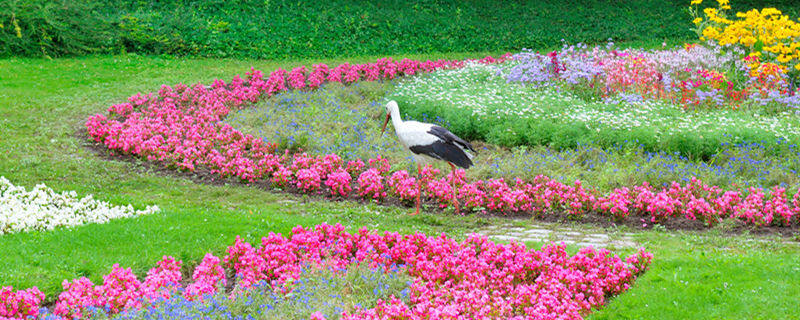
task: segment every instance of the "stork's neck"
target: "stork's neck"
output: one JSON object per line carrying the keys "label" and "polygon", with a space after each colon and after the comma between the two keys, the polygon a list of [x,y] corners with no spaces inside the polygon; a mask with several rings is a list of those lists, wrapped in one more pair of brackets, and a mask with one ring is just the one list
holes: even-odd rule
{"label": "stork's neck", "polygon": [[403,124],[403,121],[400,115],[399,110],[398,108],[391,108],[391,116],[392,122],[395,128],[397,128]]}

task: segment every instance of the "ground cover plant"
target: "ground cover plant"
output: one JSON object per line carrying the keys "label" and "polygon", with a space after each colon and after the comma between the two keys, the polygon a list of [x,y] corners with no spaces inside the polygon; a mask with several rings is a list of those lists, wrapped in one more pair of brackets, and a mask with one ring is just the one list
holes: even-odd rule
{"label": "ground cover plant", "polygon": [[23,187],[16,186],[4,177],[0,175],[0,235],[10,233],[38,230],[51,230],[58,227],[71,227],[91,223],[105,223],[112,219],[131,217],[152,214],[159,211],[158,206],[149,206],[141,210],[135,210],[130,204],[126,206],[115,206],[103,201],[94,200],[91,194],[80,199],[74,191],[59,193],[41,184],[28,191]]}
{"label": "ground cover plant", "polygon": [[[164,254],[183,260],[182,277],[190,280],[193,269],[209,250],[221,258],[237,234],[251,243],[259,243],[261,236],[273,231],[288,234],[293,226],[340,222],[354,233],[360,226],[408,234],[420,231],[430,235],[444,233],[461,241],[470,233],[489,225],[504,225],[508,220],[490,217],[429,214],[410,216],[402,208],[349,201],[331,202],[267,191],[238,183],[223,184],[194,179],[192,175],[167,175],[143,162],[131,162],[100,156],[86,145],[84,136],[76,135],[76,128],[83,128],[86,117],[123,100],[133,92],[145,92],[166,83],[210,83],[214,79],[249,70],[251,66],[264,70],[288,69],[321,61],[267,61],[180,59],[127,55],[48,60],[36,59],[0,59],[0,67],[10,73],[0,79],[0,117],[0,146],[7,152],[0,153],[0,171],[15,184],[31,187],[42,182],[58,190],[75,190],[80,194],[93,194],[116,205],[133,204],[136,208],[155,203],[162,209],[159,214],[53,231],[10,234],[0,237],[5,259],[0,259],[0,284],[18,289],[36,286],[46,294],[46,305],[51,305],[62,289],[61,281],[84,276],[99,285],[114,263],[131,268],[140,280]],[[619,227],[589,231],[613,234],[630,232],[635,241],[647,247],[656,257],[651,267],[627,293],[616,297],[603,308],[589,315],[588,319],[613,319],[629,317],[634,314],[643,319],[728,318],[793,318],[797,292],[798,247],[785,238],[728,234],[723,223],[709,233],[645,231]],[[374,61],[377,57],[356,57],[343,60],[322,60],[328,64]],[[415,56],[414,59],[461,59],[470,55],[449,54],[445,56]],[[557,227],[582,230],[588,226],[569,223]],[[628,255],[636,252],[625,248],[610,248],[617,254]],[[567,251],[574,255],[580,248],[567,244]],[[530,220],[515,220],[516,225],[530,225]],[[529,247],[539,248],[543,243],[528,243]]]}
{"label": "ground cover plant", "polygon": [[[471,236],[461,243],[443,236],[429,237],[420,233],[405,236],[388,232],[380,234],[363,229],[356,233],[347,233],[342,226],[318,225],[314,229],[294,228],[288,238],[275,233],[263,238],[259,247],[237,239],[221,260],[209,252],[194,270],[191,283],[181,289],[181,261],[165,256],[142,282],[130,270],[114,265],[101,285],[94,285],[87,277],[63,282],[64,289],[51,312],[56,316],[69,319],[89,316],[93,309],[100,309],[111,314],[140,309],[148,304],[157,305],[174,296],[182,296],[189,300],[203,300],[225,287],[228,280],[226,273],[233,272],[235,281],[227,299],[246,299],[253,297],[249,291],[268,286],[265,290],[286,295],[295,293],[295,279],[299,279],[304,269],[322,268],[334,271],[345,270],[354,264],[368,264],[372,269],[406,273],[415,280],[409,286],[407,301],[390,294],[386,300],[378,300],[374,308],[355,307],[353,311],[341,313],[341,319],[377,319],[407,317],[414,319],[467,316],[480,318],[517,319],[530,318],[532,314],[547,318],[582,319],[585,314],[605,304],[607,298],[627,290],[635,278],[646,270],[654,256],[645,250],[623,259],[604,249],[586,248],[569,257],[563,245],[544,246],[540,251],[530,250],[519,244],[496,244],[480,236]],[[4,287],[1,292],[0,316],[9,318],[38,317],[52,318],[47,310],[39,310],[44,296],[37,288],[15,291],[10,287]],[[218,317],[232,316],[226,309],[211,307]],[[264,305],[260,313],[268,317],[271,309]],[[325,319],[325,315],[315,312],[312,318]]]}

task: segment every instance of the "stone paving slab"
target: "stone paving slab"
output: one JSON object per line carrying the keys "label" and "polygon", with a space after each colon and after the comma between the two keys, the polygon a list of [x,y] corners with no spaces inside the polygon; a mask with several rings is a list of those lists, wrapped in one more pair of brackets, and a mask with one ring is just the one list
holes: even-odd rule
{"label": "stone paving slab", "polygon": [[504,226],[492,225],[475,232],[487,236],[492,240],[508,242],[512,241],[523,242],[550,242],[561,243],[583,247],[591,246],[597,248],[602,248],[613,247],[617,248],[626,247],[635,247],[639,245],[632,238],[633,234],[629,233],[604,233],[603,229],[593,230],[584,230],[574,229],[561,225],[546,225],[532,224],[526,227],[512,226]]}
{"label": "stone paving slab", "polygon": [[[635,234],[628,232],[609,232],[603,229],[590,227],[574,228],[566,225],[537,223],[531,223],[523,227],[516,225],[490,225],[475,232],[485,235],[492,240],[506,242],[515,241],[524,243],[528,242],[541,243],[553,242],[557,243],[564,242],[565,244],[583,247],[591,246],[597,248],[633,248],[641,246],[633,238]],[[744,240],[748,242],[766,242],[779,241],[785,244],[796,245],[800,246],[800,241],[792,239],[777,239],[756,238]]]}

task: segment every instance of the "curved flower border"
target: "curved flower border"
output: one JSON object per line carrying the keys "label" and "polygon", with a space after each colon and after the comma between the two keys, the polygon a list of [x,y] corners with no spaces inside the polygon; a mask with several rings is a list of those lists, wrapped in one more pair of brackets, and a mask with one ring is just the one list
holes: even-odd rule
{"label": "curved flower border", "polygon": [[343,226],[322,224],[312,229],[294,228],[289,238],[271,233],[257,246],[244,242],[238,236],[222,259],[208,253],[194,270],[191,283],[181,286],[181,262],[166,255],[147,275],[143,282],[138,280],[131,270],[114,265],[108,275],[103,276],[103,283],[96,285],[84,277],[63,283],[64,290],[59,296],[52,313],[39,309],[44,296],[37,288],[15,291],[10,287],[0,288],[0,319],[21,318],[75,319],[91,315],[92,310],[106,310],[110,315],[133,310],[174,297],[182,296],[190,300],[205,299],[225,288],[228,281],[227,274],[234,274],[235,283],[228,293],[231,298],[246,294],[247,290],[259,284],[268,284],[280,290],[283,283],[299,277],[303,268],[330,268],[340,270],[354,263],[368,263],[370,267],[390,271],[402,266],[414,280],[410,287],[408,304],[396,298],[378,302],[375,308],[342,315],[342,319],[479,319],[580,319],[594,309],[603,306],[609,297],[619,294],[628,289],[636,277],[645,272],[654,256],[643,249],[623,260],[605,249],[584,248],[572,256],[567,255],[564,245],[548,245],[539,250],[529,250],[519,243],[497,244],[480,235],[472,234],[462,243],[444,236],[428,237],[421,233],[406,235],[389,232],[381,234],[362,229],[352,234],[345,232]]}
{"label": "curved flower border", "polygon": [[[387,160],[379,157],[368,161],[345,161],[335,154],[316,156],[276,152],[276,147],[248,134],[243,134],[222,121],[230,112],[285,90],[314,90],[326,82],[352,83],[358,81],[375,81],[464,66],[467,61],[427,61],[379,59],[374,63],[351,65],[347,63],[331,68],[323,64],[316,64],[310,69],[303,66],[287,71],[280,69],[274,71],[265,79],[261,71],[252,69],[244,80],[237,75],[229,84],[217,79],[211,86],[178,84],[173,87],[164,85],[157,93],[137,94],[129,98],[129,102],[110,106],[108,115],[98,114],[90,117],[85,124],[91,138],[115,152],[162,162],[181,170],[193,171],[203,168],[222,178],[235,177],[248,182],[261,181],[275,187],[290,188],[305,193],[327,193],[335,197],[355,197],[366,200],[383,201],[390,198],[404,202],[411,202],[421,186],[424,198],[436,202],[444,209],[456,198],[463,203],[466,210],[537,215],[563,213],[576,218],[595,213],[620,221],[639,216],[644,227],[674,219],[700,220],[710,227],[725,219],[734,219],[751,226],[781,226],[795,228],[800,222],[800,190],[790,198],[784,188],[777,186],[770,190],[751,188],[746,191],[727,191],[695,179],[686,184],[672,183],[670,187],[658,188],[646,184],[619,188],[606,193],[583,187],[580,181],[568,185],[543,176],[527,182],[517,179],[511,183],[498,179],[467,181],[462,170],[444,177],[429,167],[419,179],[402,170],[391,173]],[[492,63],[505,61],[511,54],[496,59],[488,56],[477,63]]]}

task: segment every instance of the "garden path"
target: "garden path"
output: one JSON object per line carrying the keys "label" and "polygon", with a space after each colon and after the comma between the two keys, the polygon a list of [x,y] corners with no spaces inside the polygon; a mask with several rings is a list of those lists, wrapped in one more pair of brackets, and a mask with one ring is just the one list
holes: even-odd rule
{"label": "garden path", "polygon": [[592,246],[596,248],[614,248],[635,247],[639,245],[634,241],[632,233],[609,231],[602,229],[593,229],[573,227],[567,225],[557,224],[541,224],[531,223],[524,226],[525,227],[511,224],[501,225],[491,225],[475,232],[481,234],[488,236],[490,240],[501,241],[511,241],[513,240],[524,243],[532,242],[537,243],[544,243],[548,242],[563,243],[569,245],[576,245],[580,247]]}

